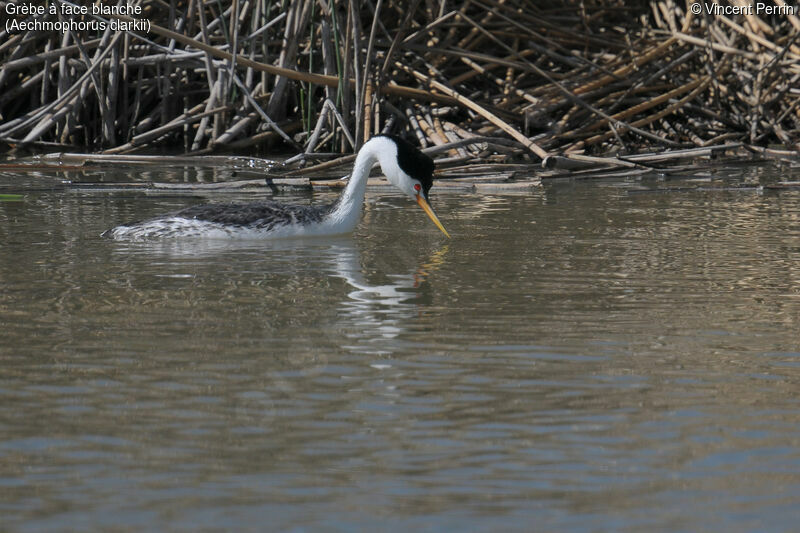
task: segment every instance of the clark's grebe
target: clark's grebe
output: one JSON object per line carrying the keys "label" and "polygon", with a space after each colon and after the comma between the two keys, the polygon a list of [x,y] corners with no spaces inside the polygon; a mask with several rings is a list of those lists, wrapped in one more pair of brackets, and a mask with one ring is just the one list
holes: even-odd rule
{"label": "clark's grebe", "polygon": [[330,235],[351,232],[360,218],[369,173],[373,164],[377,161],[387,179],[400,190],[412,197],[444,234],[449,235],[429,205],[428,194],[432,185],[434,164],[432,159],[399,137],[387,135],[379,135],[370,139],[358,153],[350,179],[344,191],[333,204],[322,206],[308,206],[288,205],[272,202],[259,202],[198,205],[141,222],[118,226],[103,233],[103,236],[119,239],[136,239],[182,237],[219,238],[250,238],[255,239]]}

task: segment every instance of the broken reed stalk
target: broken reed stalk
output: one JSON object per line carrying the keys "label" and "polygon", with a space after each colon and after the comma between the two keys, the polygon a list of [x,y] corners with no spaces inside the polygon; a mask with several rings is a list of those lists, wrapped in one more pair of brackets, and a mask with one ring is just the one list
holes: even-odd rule
{"label": "broken reed stalk", "polygon": [[[137,29],[94,32],[25,32],[0,41],[0,142],[9,147],[71,145],[117,153],[167,146],[197,153],[249,147],[277,141],[307,155],[356,150],[373,132],[405,129],[424,147],[445,147],[449,158],[501,161],[523,158],[545,159],[555,154],[585,155],[696,147],[722,142],[778,144],[789,150],[800,151],[800,42],[800,18],[795,14],[697,17],[675,0],[656,0],[632,7],[605,2],[582,5],[482,0],[441,3],[376,0],[364,8],[361,2],[319,0],[190,2],[183,7],[154,0],[143,0],[150,33]],[[134,17],[111,15],[117,22],[135,24]],[[507,143],[472,140],[503,138]]]}

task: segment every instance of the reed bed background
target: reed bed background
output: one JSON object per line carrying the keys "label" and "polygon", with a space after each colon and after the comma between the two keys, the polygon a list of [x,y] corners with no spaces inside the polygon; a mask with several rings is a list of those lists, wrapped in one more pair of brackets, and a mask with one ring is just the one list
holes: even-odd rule
{"label": "reed bed background", "polygon": [[[0,33],[0,147],[117,154],[162,152],[262,154],[277,150],[299,154],[288,161],[290,167],[320,170],[349,162],[340,155],[352,153],[371,135],[382,132],[404,133],[452,165],[548,160],[558,167],[569,161],[601,161],[644,152],[700,154],[740,147],[792,156],[800,151],[800,19],[780,0],[766,0],[780,13],[751,15],[693,14],[687,2],[470,0],[348,0],[141,0],[142,18],[150,22],[150,31],[57,32]],[[131,23],[125,14],[100,18]]]}

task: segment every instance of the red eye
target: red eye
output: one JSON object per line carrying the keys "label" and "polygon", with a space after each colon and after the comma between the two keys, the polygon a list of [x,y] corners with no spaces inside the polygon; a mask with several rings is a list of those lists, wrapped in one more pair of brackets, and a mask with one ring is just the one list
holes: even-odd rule
{"label": "red eye", "polygon": [[418,193],[421,189],[421,185],[419,184],[416,184],[415,183],[414,188]]}

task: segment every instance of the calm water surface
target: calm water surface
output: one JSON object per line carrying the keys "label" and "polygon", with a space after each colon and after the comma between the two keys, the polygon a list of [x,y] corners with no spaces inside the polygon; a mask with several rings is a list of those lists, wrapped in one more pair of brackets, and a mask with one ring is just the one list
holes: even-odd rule
{"label": "calm water surface", "polygon": [[[800,178],[798,168],[773,165],[682,180],[649,179],[551,184],[519,194],[434,192],[434,206],[453,238],[447,241],[414,204],[394,192],[370,192],[364,219],[352,237],[271,243],[115,242],[98,237],[107,227],[202,201],[188,196],[51,188],[64,176],[0,173],[0,192],[22,192],[22,200],[0,202],[0,530],[108,530],[442,530],[793,530],[800,497],[800,191],[655,190]],[[280,193],[283,201],[329,201],[330,193]]]}

